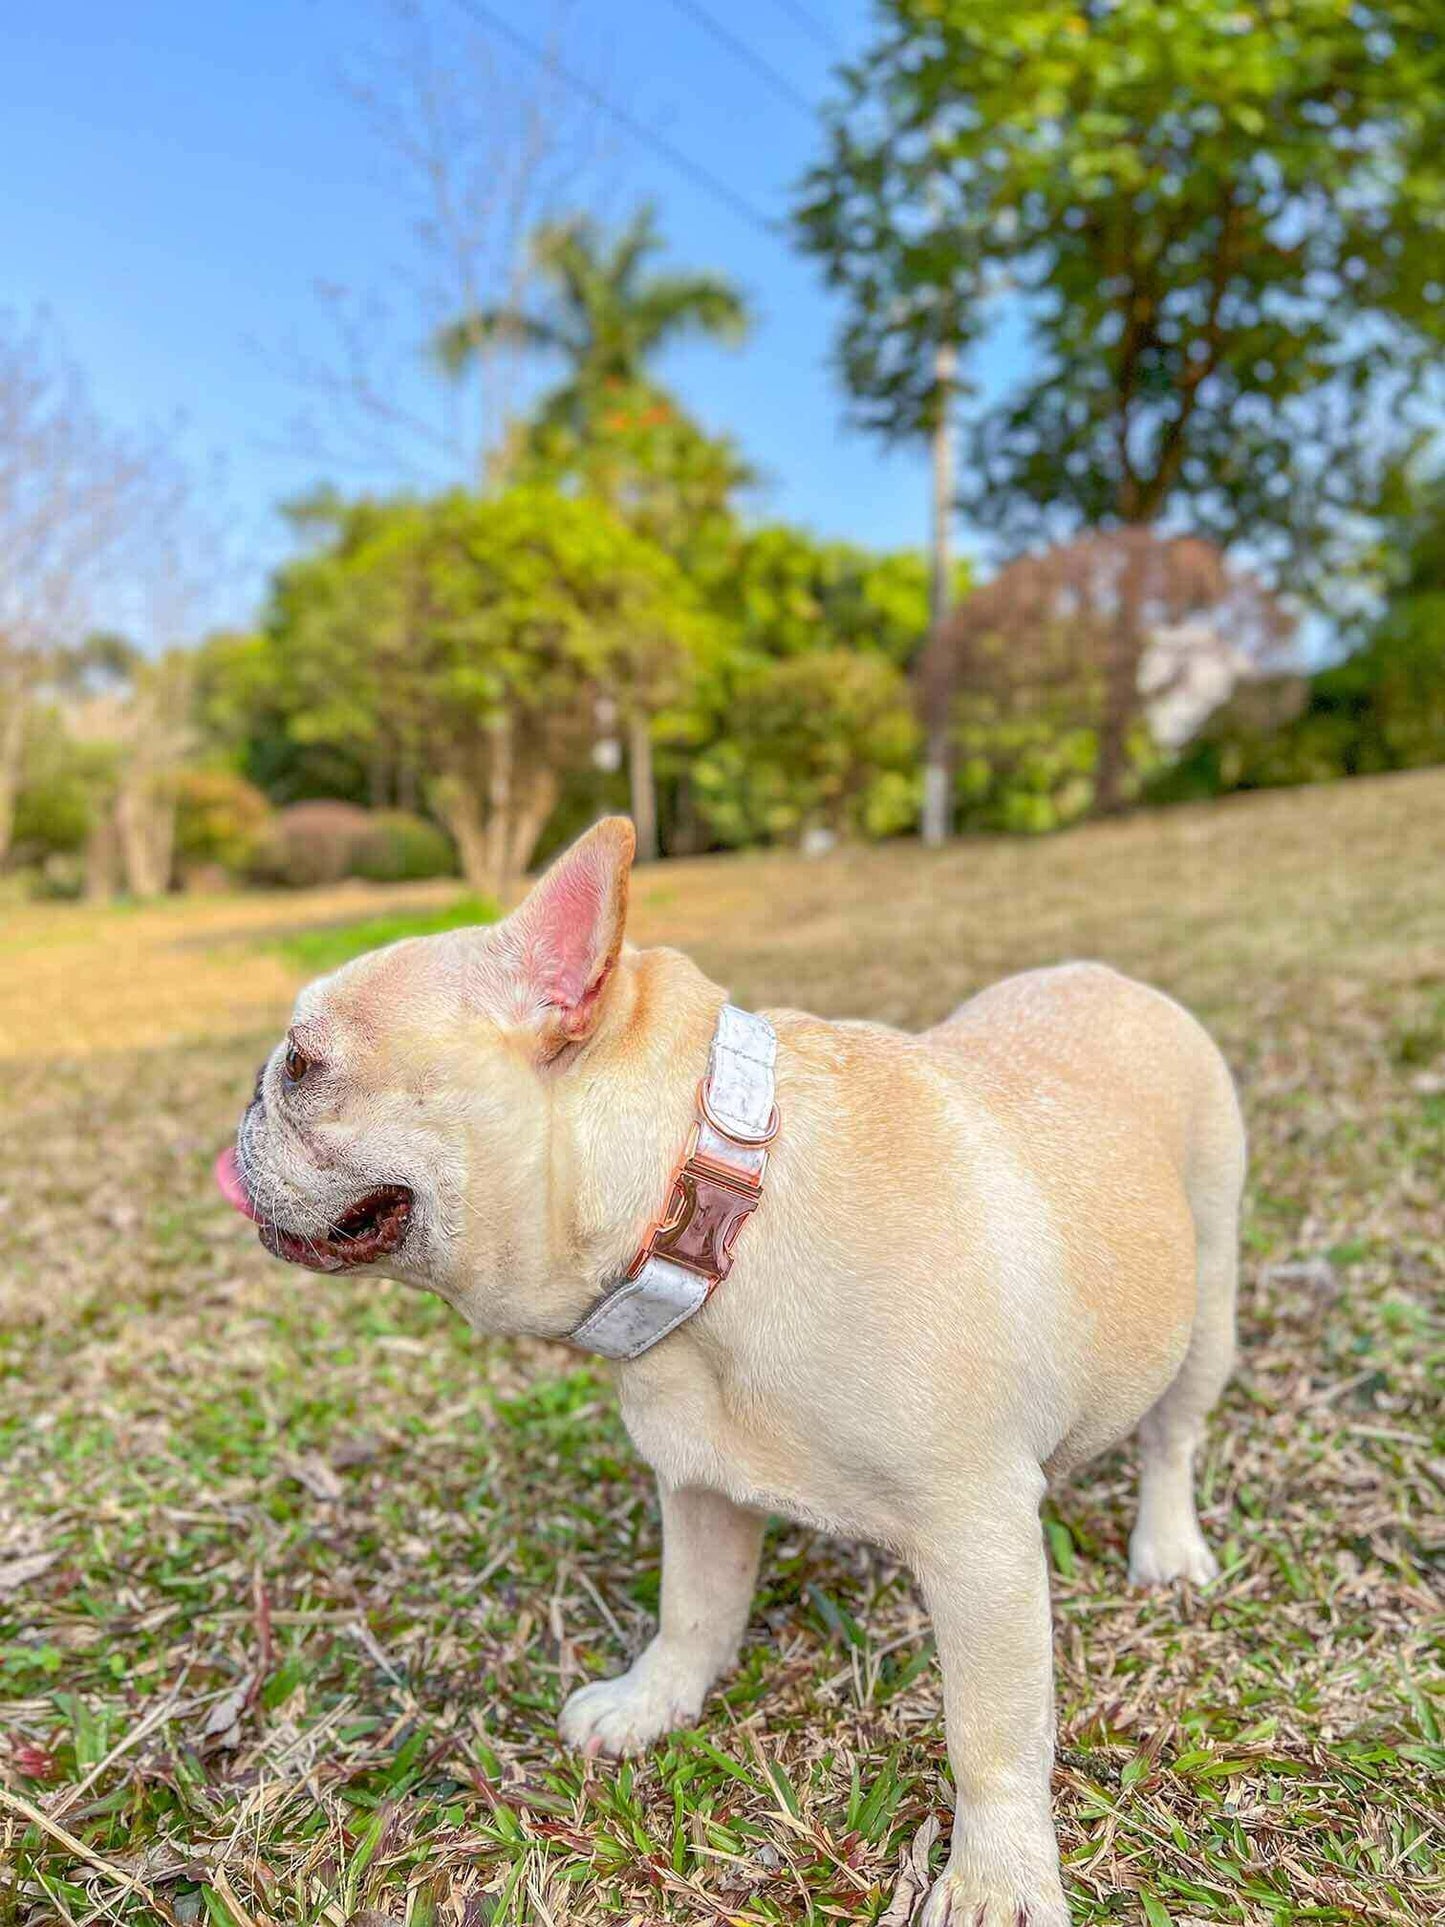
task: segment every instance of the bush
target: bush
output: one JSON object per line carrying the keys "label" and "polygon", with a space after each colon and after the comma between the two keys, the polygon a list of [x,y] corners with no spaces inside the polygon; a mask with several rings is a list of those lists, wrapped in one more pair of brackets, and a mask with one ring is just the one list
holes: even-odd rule
{"label": "bush", "polygon": [[1366,644],[1342,660],[1308,678],[1281,676],[1245,683],[1210,717],[1176,762],[1150,786],[1149,801],[1167,803],[1205,799],[1229,791],[1286,787],[1445,762],[1445,589],[1406,597],[1388,611]]}
{"label": "bush", "polygon": [[75,770],[54,769],[25,783],[17,794],[12,834],[14,850],[21,859],[42,860],[50,855],[74,853],[83,846],[92,821],[93,805],[90,790],[82,774]]}
{"label": "bush", "polygon": [[356,873],[356,865],[372,829],[371,813],[353,804],[329,800],[298,803],[276,813],[250,864],[250,875],[257,881],[294,889],[332,884]]}
{"label": "bush", "polygon": [[455,875],[457,867],[455,849],[449,837],[433,823],[404,811],[392,811],[375,814],[355,857],[355,874],[380,884]]}
{"label": "bush", "polygon": [[[1042,709],[999,715],[980,703],[965,711],[955,731],[957,770],[955,793],[959,829],[972,832],[1038,835],[1052,833],[1084,818],[1093,809],[1099,738],[1094,727]],[[1128,742],[1126,793],[1133,795],[1157,756],[1143,724],[1134,728]]]}
{"label": "bush", "polygon": [[811,831],[826,830],[836,837],[897,835],[917,818],[916,731],[903,674],[880,655],[834,648],[758,664],[740,680],[730,710],[730,734],[696,759],[692,774],[701,811],[716,838],[731,845],[802,837]]}
{"label": "bush", "polygon": [[75,855],[82,850],[97,815],[106,805],[114,782],[116,755],[110,744],[76,742],[56,711],[41,709],[32,716],[15,804],[11,857],[14,867],[44,865],[51,857]]}
{"label": "bush", "polygon": [[189,770],[181,772],[176,783],[177,816],[175,849],[178,861],[185,867],[216,866],[235,875],[246,872],[255,859],[265,838],[272,811],[266,797],[243,777],[227,770]]}

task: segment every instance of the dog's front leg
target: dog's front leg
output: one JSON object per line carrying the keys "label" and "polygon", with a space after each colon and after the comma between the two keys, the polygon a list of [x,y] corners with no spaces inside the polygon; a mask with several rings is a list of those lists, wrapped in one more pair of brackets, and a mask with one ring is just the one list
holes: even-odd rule
{"label": "dog's front leg", "polygon": [[1050,1777],[1053,1755],[1052,1648],[1048,1579],[1035,1493],[1012,1492],[983,1507],[970,1505],[966,1524],[917,1563],[934,1624],[943,1673],[947,1742],[956,1791],[956,1807],[949,1860],[925,1907],[920,1927],[1068,1927],[1050,1805]]}
{"label": "dog's front leg", "polygon": [[660,1623],[657,1635],[625,1674],[581,1688],[568,1699],[560,1719],[562,1739],[590,1754],[626,1755],[642,1750],[660,1735],[696,1720],[709,1686],[733,1663],[745,1628],[755,1583],[766,1517],[737,1506],[721,1494],[696,1488],[671,1488],[660,1484],[663,1528],[663,1558]]}

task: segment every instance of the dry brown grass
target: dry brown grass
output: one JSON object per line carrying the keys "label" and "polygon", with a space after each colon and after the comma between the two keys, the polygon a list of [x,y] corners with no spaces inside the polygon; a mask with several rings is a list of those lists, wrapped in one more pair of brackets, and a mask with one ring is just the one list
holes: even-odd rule
{"label": "dry brown grass", "polygon": [[[317,1282],[270,1266],[208,1191],[206,1171],[296,980],[263,932],[357,914],[355,892],[308,900],[218,901],[127,913],[24,911],[0,927],[0,1841],[0,1920],[344,1921],[372,1908],[391,1921],[875,1921],[893,1887],[899,1854],[938,1805],[943,1752],[924,1622],[907,1577],[880,1555],[780,1528],[739,1678],[701,1725],[633,1768],[584,1768],[558,1754],[551,1725],[562,1693],[643,1640],[656,1596],[654,1507],[598,1373],[560,1349],[476,1344],[438,1307],[388,1287]],[[1445,772],[1143,817],[1045,842],[858,851],[813,864],[785,855],[666,865],[638,880],[635,939],[682,943],[740,998],[921,1024],[1002,971],[1075,953],[1103,956],[1184,996],[1214,1027],[1241,1077],[1253,1140],[1241,1367],[1207,1454],[1202,1513],[1227,1570],[1211,1590],[1178,1600],[1130,1595],[1122,1578],[1132,1479],[1125,1454],[1091,1468],[1052,1500],[1062,1735],[1057,1791],[1069,1882],[1080,1921],[1425,1922],[1441,1918],[1440,1291],[1445,1240]]]}

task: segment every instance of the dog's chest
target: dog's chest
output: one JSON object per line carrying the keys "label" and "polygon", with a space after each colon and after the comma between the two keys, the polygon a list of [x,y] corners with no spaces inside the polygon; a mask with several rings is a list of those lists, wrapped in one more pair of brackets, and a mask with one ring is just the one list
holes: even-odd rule
{"label": "dog's chest", "polygon": [[882,1515],[866,1480],[842,1475],[836,1458],[809,1450],[781,1414],[775,1422],[738,1411],[707,1376],[672,1371],[649,1373],[624,1372],[620,1382],[622,1417],[635,1447],[665,1485],[718,1491],[740,1506],[775,1514],[833,1533],[891,1542],[896,1535],[891,1509]]}
{"label": "dog's chest", "polygon": [[623,1419],[635,1447],[666,1485],[695,1486],[722,1492],[740,1503],[755,1503],[761,1467],[750,1463],[753,1456],[712,1389],[678,1374],[649,1374],[642,1383],[640,1374],[626,1374],[620,1387]]}

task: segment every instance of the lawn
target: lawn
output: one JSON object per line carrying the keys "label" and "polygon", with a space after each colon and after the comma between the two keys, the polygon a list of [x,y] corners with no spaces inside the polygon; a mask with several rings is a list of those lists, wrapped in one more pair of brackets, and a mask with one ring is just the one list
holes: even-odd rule
{"label": "lawn", "polygon": [[[553,1721],[573,1685],[621,1666],[649,1632],[659,1542],[650,1483],[617,1422],[605,1372],[561,1348],[476,1341],[439,1305],[375,1281],[326,1281],[272,1264],[209,1188],[208,1173],[298,981],[297,934],[328,929],[304,954],[332,955],[358,921],[446,920],[455,885],[376,893],[210,900],[107,913],[62,905],[0,914],[0,1921],[581,1923],[879,1921],[897,1885],[899,1858],[941,1806],[944,1750],[926,1623],[907,1575],[875,1551],[776,1526],[742,1666],[699,1727],[631,1766],[587,1765],[558,1752]],[[639,878],[633,936],[682,944],[741,1000],[924,1024],[1003,971],[1074,954],[1104,957],[1181,995],[1213,1026],[1241,1080],[1253,1141],[1239,1371],[1210,1435],[1200,1509],[1225,1573],[1193,1597],[1136,1596],[1124,1584],[1133,1477],[1127,1451],[1083,1471],[1050,1500],[1061,1738],[1055,1792],[1077,1921],[1422,1923],[1442,1918],[1441,1309],[1445,1223],[1445,771],[1144,816],[1050,840],[671,863]]]}

